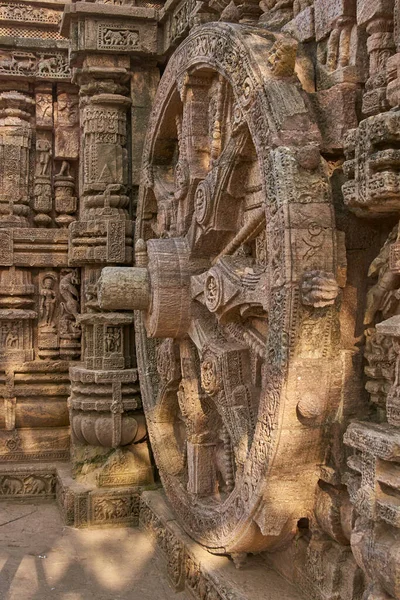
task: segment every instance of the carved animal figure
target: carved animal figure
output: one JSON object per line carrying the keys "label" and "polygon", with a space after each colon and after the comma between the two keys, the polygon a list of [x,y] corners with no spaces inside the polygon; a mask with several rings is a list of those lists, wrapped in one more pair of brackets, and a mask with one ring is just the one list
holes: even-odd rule
{"label": "carved animal figure", "polygon": [[9,55],[10,54],[5,54],[2,56],[0,56],[0,69],[2,69],[8,71],[17,71],[18,69],[18,62],[13,54]]}
{"label": "carved animal figure", "polygon": [[125,500],[115,501],[111,499],[104,498],[96,507],[96,515],[99,520],[105,520],[117,518],[122,518],[128,516],[128,512]]}
{"label": "carved animal figure", "polygon": [[29,56],[27,57],[21,57],[17,59],[16,60],[16,70],[19,72],[31,72],[34,70],[36,62],[35,58],[33,56]]}
{"label": "carved animal figure", "polygon": [[19,338],[17,330],[13,328],[9,331],[7,335],[5,344],[7,348],[9,348],[14,349],[18,347]]}
{"label": "carved animal figure", "polygon": [[139,36],[137,32],[132,31],[128,31],[126,34],[125,39],[126,44],[130,46],[134,46],[137,45],[138,40]]}
{"label": "carved animal figure", "polygon": [[60,294],[64,300],[64,301],[60,303],[62,312],[62,314],[68,314],[75,318],[79,311],[79,295],[77,287],[79,280],[78,276],[75,270],[72,270],[61,277],[59,287]]}
{"label": "carved animal figure", "polygon": [[108,30],[107,30],[104,36],[104,41],[108,44],[112,46],[118,45],[122,43],[124,39],[122,33],[118,31],[114,31],[110,29]]}
{"label": "carved animal figure", "polygon": [[24,480],[25,488],[25,492],[29,494],[33,494],[37,495],[46,494],[48,491],[48,483],[43,479],[39,477],[33,476],[29,476]]}
{"label": "carved animal figure", "polygon": [[54,57],[44,58],[43,55],[38,64],[38,73],[41,74],[47,73],[50,74],[54,72],[54,71],[57,66],[57,61],[56,57]]}
{"label": "carved animal figure", "polygon": [[22,481],[19,479],[14,477],[6,476],[0,485],[0,494],[7,495],[16,495],[22,493],[24,487]]}

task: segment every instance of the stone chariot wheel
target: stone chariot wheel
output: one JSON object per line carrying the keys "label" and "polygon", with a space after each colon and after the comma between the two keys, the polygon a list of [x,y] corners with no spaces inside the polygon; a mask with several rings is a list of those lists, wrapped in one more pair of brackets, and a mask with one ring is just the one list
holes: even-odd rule
{"label": "stone chariot wheel", "polygon": [[319,134],[305,95],[293,73],[296,49],[292,39],[255,28],[217,23],[196,28],[171,58],[159,85],[144,150],[143,174],[137,216],[135,269],[104,268],[99,291],[101,307],[135,309],[137,354],[142,394],[151,443],[166,495],[187,533],[213,552],[237,554],[278,548],[294,535],[299,520],[311,516],[319,471],[325,455],[324,435],[338,402],[338,345],[336,232],[326,166],[318,151]]}

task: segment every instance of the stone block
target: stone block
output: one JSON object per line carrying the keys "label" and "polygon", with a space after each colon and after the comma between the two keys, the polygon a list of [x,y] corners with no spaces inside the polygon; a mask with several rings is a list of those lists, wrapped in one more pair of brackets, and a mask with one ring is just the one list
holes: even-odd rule
{"label": "stone block", "polygon": [[356,15],[356,0],[315,0],[314,6],[315,16],[315,31],[316,41],[319,41],[328,35],[334,26],[336,21],[341,17],[350,17],[355,19]]}
{"label": "stone block", "polygon": [[312,40],[314,36],[315,29],[314,16],[314,7],[308,6],[298,14],[284,27],[284,31],[288,31],[290,33],[300,42],[307,42]]}
{"label": "stone block", "polygon": [[322,134],[324,152],[333,153],[339,152],[343,147],[343,137],[350,127],[356,127],[358,122],[356,109],[359,93],[356,85],[343,83],[332,87],[326,90],[318,91],[313,98],[316,108]]}
{"label": "stone block", "polygon": [[364,26],[371,20],[379,18],[393,19],[394,0],[357,0],[357,23]]}

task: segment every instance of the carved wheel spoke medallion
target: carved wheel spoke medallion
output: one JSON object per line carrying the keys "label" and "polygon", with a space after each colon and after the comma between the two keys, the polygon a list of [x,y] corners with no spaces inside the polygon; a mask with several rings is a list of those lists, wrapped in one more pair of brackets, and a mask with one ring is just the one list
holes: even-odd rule
{"label": "carved wheel spoke medallion", "polygon": [[292,40],[244,26],[214,24],[197,28],[171,58],[158,90],[144,151],[143,176],[137,215],[136,268],[131,270],[135,295],[137,348],[143,399],[154,454],[167,495],[187,532],[212,551],[226,553],[253,552],[282,545],[294,534],[298,520],[311,514],[319,466],[324,458],[324,431],[336,401],[332,383],[336,361],[334,340],[337,332],[335,261],[336,240],[328,182],[318,149],[319,133],[307,109],[306,99],[289,69],[293,56]]}

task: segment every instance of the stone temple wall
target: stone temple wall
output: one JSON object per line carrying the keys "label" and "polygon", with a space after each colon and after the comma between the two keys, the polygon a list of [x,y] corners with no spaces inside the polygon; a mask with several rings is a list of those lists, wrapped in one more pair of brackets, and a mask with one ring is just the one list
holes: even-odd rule
{"label": "stone temple wall", "polygon": [[400,2],[396,0],[170,0],[166,2],[9,0],[0,5],[0,496],[57,496],[68,523],[77,525],[137,523],[139,517],[158,540],[176,580],[184,576],[191,593],[200,600],[229,599],[228,590],[207,583],[167,518],[156,514],[149,494],[139,495],[159,478],[180,528],[212,553],[231,556],[236,566],[245,568],[246,556],[257,553],[308,597],[320,600],[400,600],[400,235],[398,229],[400,206]]}
{"label": "stone temple wall", "polygon": [[[157,24],[155,7],[138,7],[136,22],[152,43],[136,68],[131,69],[129,50],[137,45],[133,34],[120,54],[108,50],[108,36],[105,30],[105,52],[100,56],[72,48],[68,28],[60,31],[65,2],[24,2],[3,2],[0,6],[0,88],[1,92],[0,153],[1,325],[0,358],[1,362],[0,463],[8,466],[0,483],[0,495],[30,495],[34,489],[45,494],[46,481],[29,473],[28,482],[13,472],[13,463],[24,463],[31,469],[34,462],[71,461],[75,478],[95,487],[132,486],[152,483],[153,477],[136,367],[132,313],[102,312],[98,306],[96,286],[102,266],[132,264],[134,196],[138,178],[138,160],[145,121],[159,76],[154,59]],[[93,7],[93,24],[108,6],[84,4],[83,9]],[[126,19],[127,9],[119,9],[121,18]]]}

